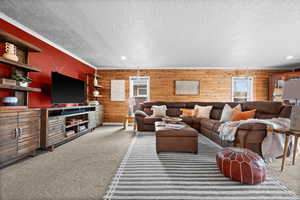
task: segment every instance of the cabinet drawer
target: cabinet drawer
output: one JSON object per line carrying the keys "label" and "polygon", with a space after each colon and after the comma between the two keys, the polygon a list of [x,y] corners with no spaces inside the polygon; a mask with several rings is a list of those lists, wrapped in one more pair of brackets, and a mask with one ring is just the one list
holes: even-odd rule
{"label": "cabinet drawer", "polygon": [[50,146],[61,142],[65,139],[65,135],[60,133],[56,134],[54,134],[48,137],[48,146]]}
{"label": "cabinet drawer", "polygon": [[24,118],[39,117],[40,119],[41,114],[42,113],[38,110],[36,111],[22,111],[18,112],[19,119],[20,118]]}

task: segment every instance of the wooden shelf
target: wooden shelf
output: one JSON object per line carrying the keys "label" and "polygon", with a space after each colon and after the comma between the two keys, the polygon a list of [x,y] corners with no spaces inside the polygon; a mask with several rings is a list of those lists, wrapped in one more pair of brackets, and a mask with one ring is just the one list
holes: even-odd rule
{"label": "wooden shelf", "polygon": [[92,96],[95,98],[99,98],[103,96],[101,95],[97,95],[99,96]]}
{"label": "wooden shelf", "polygon": [[86,123],[88,123],[88,120],[86,120],[75,124],[69,125],[68,125],[64,128],[68,128],[80,125]]}
{"label": "wooden shelf", "polygon": [[17,46],[17,48],[27,51],[32,52],[39,52],[43,51],[39,48],[27,42],[12,35],[8,33],[1,30],[0,31],[0,42],[8,42],[13,44]]}
{"label": "wooden shelf", "polygon": [[27,71],[32,72],[39,72],[42,71],[34,67],[27,64],[25,64],[21,63],[6,59],[2,57],[0,57],[0,63],[2,63],[14,66],[15,67],[21,68]]}
{"label": "wooden shelf", "polygon": [[16,90],[21,91],[36,92],[41,92],[41,89],[39,88],[23,87],[19,86],[6,85],[0,84],[0,88],[3,89]]}
{"label": "wooden shelf", "polygon": [[93,87],[98,88],[102,88],[102,86],[100,85],[93,85]]}

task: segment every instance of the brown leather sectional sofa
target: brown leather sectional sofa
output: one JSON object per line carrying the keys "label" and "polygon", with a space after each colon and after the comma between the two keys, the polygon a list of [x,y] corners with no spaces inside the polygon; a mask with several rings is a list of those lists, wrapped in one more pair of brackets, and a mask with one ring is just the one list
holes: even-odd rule
{"label": "brown leather sectional sofa", "polygon": [[266,125],[257,123],[249,124],[245,124],[240,126],[237,132],[236,138],[234,142],[222,141],[219,137],[218,129],[221,124],[219,121],[221,117],[223,108],[228,103],[232,108],[239,104],[243,105],[241,110],[246,111],[256,109],[256,114],[255,118],[260,119],[270,119],[275,117],[289,118],[291,113],[291,106],[285,106],[280,102],[247,102],[243,103],[223,102],[146,102],[139,105],[139,110],[137,110],[135,115],[137,123],[137,127],[138,131],[154,131],[155,129],[154,125],[155,121],[160,121],[163,119],[151,117],[152,113],[151,108],[154,105],[167,105],[167,116],[174,117],[179,117],[181,114],[180,108],[184,108],[193,109],[195,105],[206,106],[213,106],[210,117],[210,119],[188,117],[184,117],[183,121],[200,132],[201,133],[215,142],[224,147],[232,146],[236,146],[249,149],[260,154],[261,156],[261,144],[266,134]]}

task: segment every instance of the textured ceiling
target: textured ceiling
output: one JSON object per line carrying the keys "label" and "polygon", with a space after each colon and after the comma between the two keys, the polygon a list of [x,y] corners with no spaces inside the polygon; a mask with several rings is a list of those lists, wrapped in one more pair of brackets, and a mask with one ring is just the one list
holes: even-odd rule
{"label": "textured ceiling", "polygon": [[[108,67],[121,68],[140,66],[141,68],[192,67],[232,67],[270,67],[286,65],[300,62],[300,0],[152,0],[0,0],[0,11],[36,32],[92,64],[100,68]],[[285,58],[290,55],[295,56],[291,61]],[[120,56],[126,56],[127,60],[122,60]]]}

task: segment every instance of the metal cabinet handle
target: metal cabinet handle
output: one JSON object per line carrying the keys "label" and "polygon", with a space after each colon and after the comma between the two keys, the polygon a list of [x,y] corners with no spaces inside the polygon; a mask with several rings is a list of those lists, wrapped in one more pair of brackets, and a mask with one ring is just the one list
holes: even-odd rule
{"label": "metal cabinet handle", "polygon": [[18,137],[20,137],[23,132],[22,128],[19,128],[19,130],[18,134],[19,132]]}
{"label": "metal cabinet handle", "polygon": [[19,134],[19,128],[15,128],[15,138],[17,138]]}

